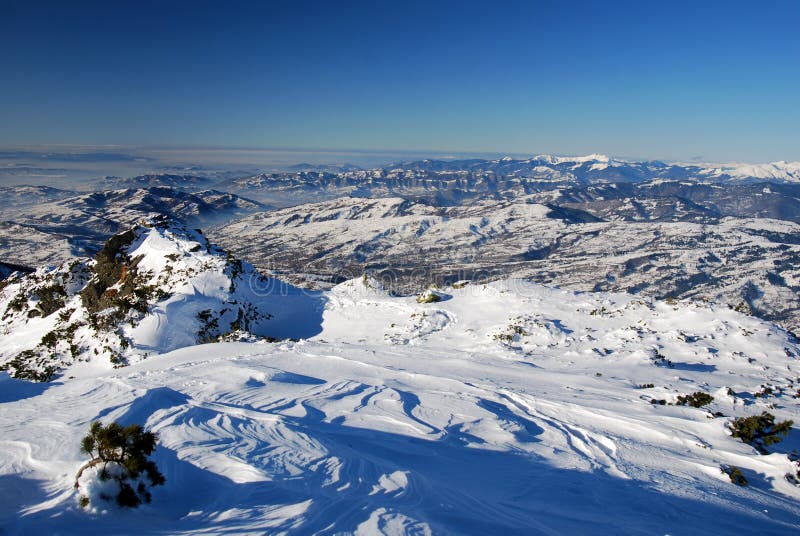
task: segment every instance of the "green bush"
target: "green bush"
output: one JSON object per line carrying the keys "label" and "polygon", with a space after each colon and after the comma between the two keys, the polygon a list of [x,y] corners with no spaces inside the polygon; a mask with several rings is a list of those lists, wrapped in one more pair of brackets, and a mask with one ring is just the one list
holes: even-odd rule
{"label": "green bush", "polygon": [[778,443],[788,434],[793,424],[791,420],[775,423],[775,416],[767,412],[761,412],[762,415],[738,418],[731,423],[731,428],[732,436],[740,439],[744,442],[752,445],[758,449],[761,453],[766,453],[766,446]]}
{"label": "green bush", "polygon": [[42,316],[48,316],[64,307],[67,293],[63,285],[55,283],[48,286],[40,287],[33,292],[38,298],[37,309],[41,311]]}
{"label": "green bush", "polygon": [[430,290],[428,290],[418,296],[416,300],[418,303],[423,304],[430,303],[434,303],[438,302],[442,300],[441,296]]}
{"label": "green bush", "polygon": [[[81,440],[81,451],[91,456],[91,460],[82,466],[76,475],[75,488],[79,488],[79,479],[86,469],[101,465],[100,476],[102,480],[115,479],[120,487],[115,501],[121,506],[130,507],[138,506],[143,502],[151,502],[151,496],[144,478],[149,481],[150,486],[164,485],[165,479],[154,462],[148,459],[155,449],[158,436],[152,432],[147,432],[139,425],[131,425],[124,427],[114,421],[105,427],[99,420],[91,424],[89,433]],[[89,504],[89,497],[81,497],[80,502],[85,506]],[[109,465],[114,467],[114,471],[109,471]]]}
{"label": "green bush", "polygon": [[8,371],[11,376],[18,379],[23,379],[38,382],[48,382],[52,380],[58,372],[58,368],[51,364],[46,366],[39,353],[33,350],[25,350],[21,352],[10,361],[4,364],[2,368]]}
{"label": "green bush", "polygon": [[747,486],[748,482],[741,469],[735,466],[729,466],[725,467],[722,467],[722,471],[729,476],[731,482],[739,486]]}
{"label": "green bush", "polygon": [[714,401],[713,396],[703,392],[697,392],[687,395],[678,395],[676,405],[688,405],[692,407],[699,408],[709,404]]}

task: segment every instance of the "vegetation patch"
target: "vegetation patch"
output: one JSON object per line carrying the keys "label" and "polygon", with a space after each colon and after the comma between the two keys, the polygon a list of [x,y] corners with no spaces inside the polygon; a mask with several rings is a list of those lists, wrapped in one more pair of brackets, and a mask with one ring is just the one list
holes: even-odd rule
{"label": "vegetation patch", "polygon": [[742,486],[743,487],[748,485],[748,481],[744,475],[739,467],[733,466],[723,466],[721,469],[725,474],[729,476],[731,482],[738,486]]}
{"label": "vegetation patch", "polygon": [[706,393],[700,391],[687,395],[678,395],[676,405],[689,406],[699,408],[709,404],[714,401],[714,397]]}
{"label": "vegetation patch", "polygon": [[423,304],[440,302],[442,299],[442,297],[431,289],[428,289],[416,298],[417,303]]}
{"label": "vegetation patch", "polygon": [[65,306],[67,295],[66,290],[62,284],[58,283],[54,283],[50,285],[36,288],[33,293],[38,299],[36,309],[42,316],[46,317],[61,309]]}
{"label": "vegetation patch", "polygon": [[[75,489],[79,489],[81,477],[85,470],[100,466],[99,477],[102,482],[113,481],[113,497],[110,491],[101,491],[100,498],[107,500],[115,499],[118,505],[125,507],[136,507],[143,503],[152,502],[149,487],[165,484],[165,479],[153,461],[147,458],[154,452],[158,435],[143,430],[142,426],[134,424],[124,427],[114,421],[105,427],[99,420],[91,424],[89,433],[81,440],[81,451],[93,458],[81,467],[75,477]],[[90,496],[84,495],[80,499],[80,504],[85,507],[91,503]]]}
{"label": "vegetation patch", "polygon": [[11,360],[3,365],[3,369],[8,371],[11,376],[15,378],[38,382],[47,382],[52,380],[58,372],[58,367],[51,363],[40,354],[34,350],[26,350],[21,352]]}
{"label": "vegetation patch", "polygon": [[790,420],[775,423],[775,416],[767,412],[762,412],[761,415],[755,416],[737,418],[731,423],[730,427],[733,437],[741,439],[742,441],[755,447],[763,454],[767,453],[767,446],[781,442],[791,429],[794,421]]}

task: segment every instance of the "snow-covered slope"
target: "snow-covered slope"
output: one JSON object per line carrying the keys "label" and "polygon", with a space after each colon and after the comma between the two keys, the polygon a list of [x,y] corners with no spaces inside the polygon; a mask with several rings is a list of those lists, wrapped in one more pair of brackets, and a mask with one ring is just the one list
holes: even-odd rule
{"label": "snow-covered slope", "polygon": [[135,189],[157,187],[164,187],[177,188],[190,191],[195,190],[202,190],[212,187],[215,181],[205,177],[194,175],[167,173],[151,173],[132,177],[105,177],[95,182],[96,189],[101,190]]}
{"label": "snow-covered slope", "polygon": [[[800,329],[800,225],[792,222],[767,219],[720,218],[714,223],[687,221],[647,222],[601,221],[586,212],[547,204],[539,196],[508,201],[484,200],[463,206],[442,208],[395,198],[369,200],[348,198],[254,214],[211,232],[212,238],[263,270],[275,270],[299,284],[328,284],[359,275],[364,270],[375,272],[401,292],[416,291],[430,282],[446,282],[466,278],[520,277],[579,290],[603,290],[624,291],[658,297],[685,297],[718,301],[745,308],[768,319],[784,322],[790,329]],[[672,206],[673,214],[682,207]]]}
{"label": "snow-covered slope", "polygon": [[[85,193],[49,202],[37,201],[35,205],[15,204],[3,207],[0,219],[0,260],[30,266],[61,263],[77,257],[90,256],[98,251],[108,236],[124,230],[143,218],[159,215],[181,220],[190,227],[206,227],[221,222],[226,222],[253,211],[266,209],[265,205],[225,192],[210,190],[190,193],[176,188],[160,187],[111,190]],[[6,195],[19,191],[16,195],[25,195],[27,187],[7,188]]]}
{"label": "snow-covered slope", "polygon": [[800,182],[800,162],[793,162],[780,161],[776,162],[756,164],[742,163],[720,164],[719,165],[709,164],[704,165],[705,169],[703,173],[708,176],[715,177],[730,177],[731,179],[746,180],[750,180],[754,179],[796,183]]}
{"label": "snow-covered slope", "polygon": [[52,269],[42,268],[32,275],[18,274],[2,282],[0,289],[0,363],[15,376],[47,380],[68,364],[98,359],[107,366],[127,364],[143,357],[225,337],[307,337],[315,332],[315,311],[321,307],[320,297],[260,275],[253,268],[213,245],[199,232],[167,218],[153,218],[109,239],[94,260],[78,259]]}
{"label": "snow-covered slope", "polygon": [[[800,419],[798,342],[776,326],[726,309],[686,303],[661,303],[625,295],[572,293],[514,280],[481,285],[463,284],[435,291],[440,301],[429,303],[389,296],[374,280],[359,278],[326,291],[320,333],[306,341],[273,343],[220,343],[184,348],[113,371],[78,362],[59,383],[33,384],[0,376],[0,523],[9,534],[129,534],[733,534],[742,532],[782,535],[794,532],[800,522],[800,490],[792,480],[799,467],[786,454],[800,445],[796,429],[767,456],[729,435],[731,418],[770,411],[779,419]],[[84,459],[78,450],[80,438],[94,419],[144,424],[161,437],[155,458],[168,482],[153,490],[153,503],[134,511],[81,511],[71,482]],[[703,409],[675,405],[679,396],[699,391],[712,395],[715,401]],[[720,468],[739,466],[751,485],[735,487]]]}

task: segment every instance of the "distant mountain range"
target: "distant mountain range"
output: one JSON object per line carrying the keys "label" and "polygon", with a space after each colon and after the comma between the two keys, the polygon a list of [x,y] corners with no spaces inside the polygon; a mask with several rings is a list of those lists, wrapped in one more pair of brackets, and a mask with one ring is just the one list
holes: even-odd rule
{"label": "distant mountain range", "polygon": [[527,159],[515,159],[508,157],[493,160],[477,159],[455,160],[424,160],[404,162],[373,169],[336,169],[299,165],[295,171],[269,173],[229,179],[218,183],[216,187],[278,206],[289,206],[312,201],[322,201],[346,195],[371,198],[396,196],[420,198],[435,204],[457,205],[468,199],[493,195],[505,198],[522,193],[608,184],[679,181],[695,184],[766,183],[800,183],[800,163],[777,162],[769,164],[671,164],[658,161],[635,162],[614,159],[601,155],[591,155],[583,157],[560,157],[541,155]]}
{"label": "distant mountain range", "polygon": [[490,278],[510,275],[581,290],[618,290],[655,296],[719,300],[798,330],[800,323],[800,167],[799,163],[747,164],[670,164],[656,161],[632,162],[602,156],[562,157],[543,155],[527,159],[418,160],[366,170],[347,165],[320,167],[300,163],[297,170],[214,180],[191,174],[156,174],[105,181],[101,184],[146,186],[82,193],[45,187],[18,186],[1,189],[0,263],[35,268],[97,253],[106,237],[153,215],[167,216],[206,230],[218,243],[252,263],[301,285],[329,286],[367,271],[391,276],[386,286],[399,293],[413,292],[433,281],[446,282],[457,276]]}
{"label": "distant mountain range", "polygon": [[207,189],[213,186],[216,181],[210,178],[194,175],[162,173],[153,173],[126,178],[116,177],[106,177],[98,181],[95,186],[96,190],[139,188],[164,187],[179,188],[189,190],[200,190]]}
{"label": "distant mountain range", "polygon": [[525,159],[516,159],[509,157],[492,160],[473,159],[469,160],[425,160],[400,163],[398,168],[420,171],[477,171],[490,172],[500,175],[509,175],[578,181],[585,183],[610,182],[634,182],[660,178],[676,180],[767,180],[787,182],[800,182],[800,162],[776,162],[764,164],[751,164],[667,163],[659,161],[631,161],[612,158],[598,154],[579,157],[561,157],[549,155],[540,155]]}

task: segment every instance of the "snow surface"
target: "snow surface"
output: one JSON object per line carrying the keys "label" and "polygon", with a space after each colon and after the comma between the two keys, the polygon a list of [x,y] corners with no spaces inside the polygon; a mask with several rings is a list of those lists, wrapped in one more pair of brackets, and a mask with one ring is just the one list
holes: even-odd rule
{"label": "snow surface", "polygon": [[[767,456],[729,436],[730,417],[770,411],[780,419],[798,419],[799,343],[774,325],[729,310],[687,303],[661,303],[625,295],[574,293],[514,280],[437,290],[440,302],[420,304],[413,298],[391,297],[370,279],[356,279],[314,296],[325,298],[320,332],[306,341],[271,343],[221,343],[187,347],[114,370],[92,361],[75,363],[53,384],[34,384],[0,375],[0,526],[6,534],[693,534],[790,534],[800,524],[800,489],[784,477],[799,468],[785,454],[800,445],[796,429]],[[168,482],[153,490],[153,502],[132,512],[109,506],[88,512],[78,506],[72,479],[85,458],[79,451],[80,439],[94,419],[144,424],[160,436],[155,458]],[[674,402],[678,394],[709,392],[716,400],[705,409],[650,404],[652,398]],[[738,488],[720,470],[722,464],[741,467],[751,486]],[[775,394],[757,398],[751,395],[769,383]]]}
{"label": "snow surface", "polygon": [[772,180],[788,182],[800,182],[800,162],[793,162],[779,161],[777,162],[752,164],[746,163],[706,164],[706,168],[705,173],[712,176],[727,175],[735,179],[749,179]]}

